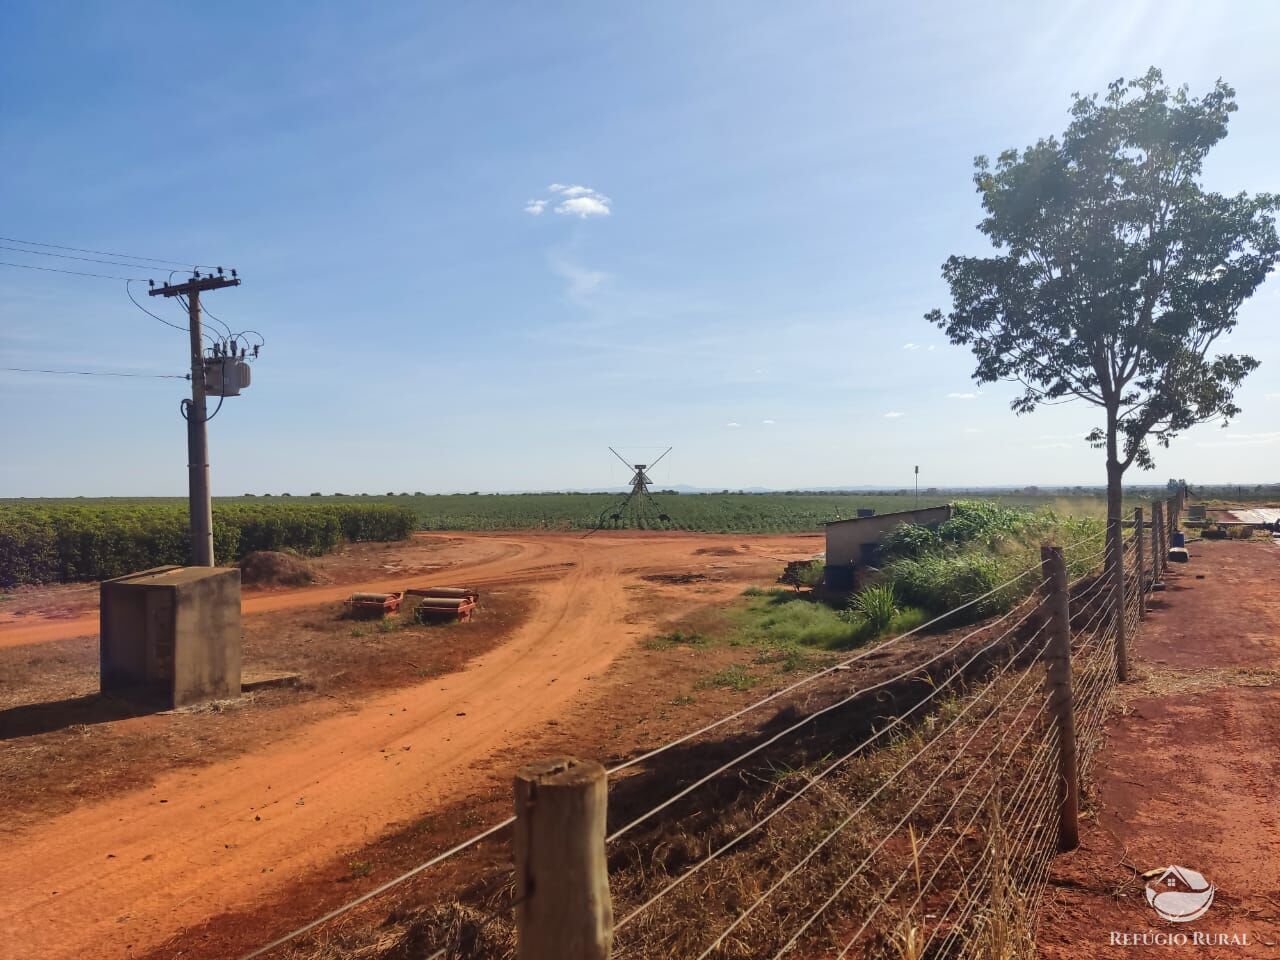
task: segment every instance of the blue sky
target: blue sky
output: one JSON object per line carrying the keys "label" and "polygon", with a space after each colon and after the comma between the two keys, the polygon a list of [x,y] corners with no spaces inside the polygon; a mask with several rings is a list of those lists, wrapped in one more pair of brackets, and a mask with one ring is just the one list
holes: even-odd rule
{"label": "blue sky", "polygon": [[[984,251],[971,160],[1063,129],[1071,91],[1091,91],[1155,65],[1201,92],[1220,75],[1237,88],[1241,109],[1205,173],[1217,190],[1279,190],[1280,104],[1274,53],[1280,10],[1266,3],[842,4],[692,3],[576,4],[101,3],[67,6],[14,0],[0,35],[0,236],[240,268],[244,285],[207,296],[216,315],[267,337],[252,387],[210,423],[214,493],[542,489],[620,484],[627,478],[606,445],[643,459],[652,446],[674,445],[656,480],[702,486],[908,485],[918,462],[923,484],[1102,483],[1102,460],[1080,438],[1097,422],[1095,409],[1074,404],[1015,418],[1006,387],[974,387],[971,358],[921,319],[948,301],[938,268],[949,253]],[[0,374],[0,496],[185,493],[183,382]],[[137,311],[119,282],[0,267],[0,365],[183,373],[186,337]],[[1199,426],[1130,480],[1273,481],[1280,442],[1280,281],[1271,280],[1246,307],[1230,345],[1264,361],[1238,396],[1245,412],[1229,430]],[[2,251],[0,259],[56,265],[59,261]],[[181,323],[176,303],[146,304]]]}

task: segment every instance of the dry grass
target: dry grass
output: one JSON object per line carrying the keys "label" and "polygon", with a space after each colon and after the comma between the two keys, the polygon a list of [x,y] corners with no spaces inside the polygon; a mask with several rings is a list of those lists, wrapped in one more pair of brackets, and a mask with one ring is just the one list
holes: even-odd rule
{"label": "dry grass", "polygon": [[1120,694],[1126,706],[1134,700],[1201,693],[1225,687],[1269,687],[1280,683],[1280,670],[1250,667],[1198,669],[1194,671],[1177,670],[1147,663],[1134,670],[1133,682],[1120,688]]}

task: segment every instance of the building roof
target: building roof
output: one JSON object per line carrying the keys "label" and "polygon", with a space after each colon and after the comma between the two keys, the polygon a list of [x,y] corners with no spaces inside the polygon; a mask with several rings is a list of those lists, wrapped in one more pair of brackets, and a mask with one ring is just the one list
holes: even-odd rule
{"label": "building roof", "polygon": [[881,520],[885,518],[899,517],[904,519],[917,514],[942,509],[950,509],[954,506],[950,503],[928,507],[923,507],[885,513],[879,513],[866,517],[854,517],[822,522],[824,526],[851,523],[868,520]]}

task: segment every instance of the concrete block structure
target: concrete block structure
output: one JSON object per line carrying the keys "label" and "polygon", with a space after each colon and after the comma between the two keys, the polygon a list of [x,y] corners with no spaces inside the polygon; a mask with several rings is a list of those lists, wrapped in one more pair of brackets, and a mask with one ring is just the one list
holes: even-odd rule
{"label": "concrete block structure", "polygon": [[100,589],[100,684],[102,692],[151,705],[173,707],[241,695],[240,570],[233,568],[164,566],[103,582]]}
{"label": "concrete block structure", "polygon": [[826,551],[824,585],[830,589],[847,590],[856,587],[858,569],[873,564],[878,545],[888,533],[904,523],[934,527],[951,518],[954,508],[949,504],[943,506],[909,510],[871,516],[862,516],[825,523]]}

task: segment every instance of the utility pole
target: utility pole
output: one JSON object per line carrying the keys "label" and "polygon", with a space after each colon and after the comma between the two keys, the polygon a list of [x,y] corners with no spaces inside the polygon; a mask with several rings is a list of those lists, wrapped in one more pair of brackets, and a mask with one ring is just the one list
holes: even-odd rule
{"label": "utility pole", "polygon": [[915,465],[914,470],[914,482],[915,486],[914,507],[918,509],[919,502],[918,497],[919,494],[918,487],[919,465]]}
{"label": "utility pole", "polygon": [[224,277],[220,267],[217,274],[203,277],[197,272],[188,282],[174,285],[168,284],[149,290],[151,296],[179,297],[185,295],[188,299],[191,364],[191,400],[186,404],[189,486],[189,508],[191,543],[191,562],[193,566],[215,566],[214,559],[207,426],[206,392],[200,300],[200,292],[239,285],[241,281],[233,270],[231,277]]}

